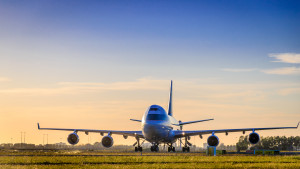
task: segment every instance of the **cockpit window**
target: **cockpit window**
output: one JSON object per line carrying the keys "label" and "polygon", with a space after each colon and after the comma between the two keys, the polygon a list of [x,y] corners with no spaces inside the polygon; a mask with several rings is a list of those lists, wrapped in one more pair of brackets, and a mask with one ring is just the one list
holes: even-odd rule
{"label": "cockpit window", "polygon": [[163,121],[167,120],[167,118],[166,114],[148,114],[146,120],[162,120]]}
{"label": "cockpit window", "polygon": [[157,111],[159,109],[157,108],[150,108],[150,111]]}

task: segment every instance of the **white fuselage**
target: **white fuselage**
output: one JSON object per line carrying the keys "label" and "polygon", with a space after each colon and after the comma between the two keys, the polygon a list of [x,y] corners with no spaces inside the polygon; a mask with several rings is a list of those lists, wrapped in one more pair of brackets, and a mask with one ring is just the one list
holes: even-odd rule
{"label": "white fuselage", "polygon": [[155,144],[164,143],[173,143],[177,140],[174,137],[174,133],[173,131],[178,129],[179,131],[179,126],[178,128],[179,123],[176,119],[166,113],[166,112],[161,106],[155,105],[151,105],[147,110],[144,115],[142,119],[142,131],[145,138],[145,139],[151,143],[157,143]]}

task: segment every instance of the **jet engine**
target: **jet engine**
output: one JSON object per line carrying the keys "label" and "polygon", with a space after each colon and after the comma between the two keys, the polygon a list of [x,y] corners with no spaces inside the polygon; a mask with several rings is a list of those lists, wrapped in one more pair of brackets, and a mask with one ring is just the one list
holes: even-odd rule
{"label": "jet engine", "polygon": [[69,134],[68,138],[67,139],[68,143],[72,145],[74,145],[78,143],[79,141],[79,135],[78,137],[77,133],[74,132],[74,133]]}
{"label": "jet engine", "polygon": [[219,140],[217,136],[213,135],[212,135],[208,137],[207,142],[209,146],[218,146],[219,142]]}
{"label": "jet engine", "polygon": [[259,134],[258,134],[254,132],[253,132],[249,134],[249,142],[252,144],[256,144],[260,141],[260,137]]}
{"label": "jet engine", "polygon": [[104,147],[108,148],[112,146],[113,144],[113,139],[110,135],[106,135],[108,136],[104,136],[102,139],[102,142],[101,142]]}

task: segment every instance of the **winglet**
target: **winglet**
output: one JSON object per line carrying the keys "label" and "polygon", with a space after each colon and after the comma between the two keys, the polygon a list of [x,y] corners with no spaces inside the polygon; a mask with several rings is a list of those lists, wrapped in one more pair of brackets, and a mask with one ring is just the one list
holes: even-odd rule
{"label": "winglet", "polygon": [[300,122],[299,120],[297,127],[298,129],[298,127],[300,123]]}
{"label": "winglet", "polygon": [[40,128],[40,127],[39,123],[37,123],[38,127],[39,130]]}

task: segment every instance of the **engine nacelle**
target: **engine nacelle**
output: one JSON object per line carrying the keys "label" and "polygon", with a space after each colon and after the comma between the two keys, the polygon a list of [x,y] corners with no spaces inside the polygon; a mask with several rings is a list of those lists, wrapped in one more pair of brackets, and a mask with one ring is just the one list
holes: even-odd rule
{"label": "engine nacelle", "polygon": [[251,144],[256,144],[260,141],[260,137],[258,133],[253,132],[249,134],[249,139],[248,139]]}
{"label": "engine nacelle", "polygon": [[209,146],[218,146],[219,142],[219,140],[217,136],[213,135],[212,135],[208,137],[207,142]]}
{"label": "engine nacelle", "polygon": [[78,137],[77,133],[74,132],[74,133],[69,134],[68,138],[67,139],[68,143],[72,145],[74,145],[78,143],[79,141],[79,135]]}
{"label": "engine nacelle", "polygon": [[106,135],[108,136],[104,136],[102,139],[102,142],[101,142],[104,147],[108,148],[112,146],[113,144],[113,139],[110,135]]}

